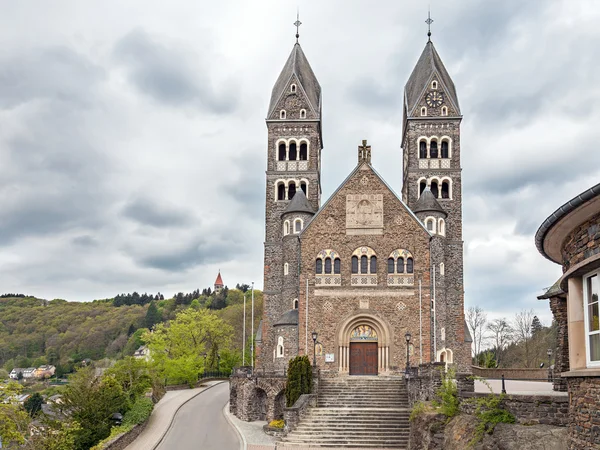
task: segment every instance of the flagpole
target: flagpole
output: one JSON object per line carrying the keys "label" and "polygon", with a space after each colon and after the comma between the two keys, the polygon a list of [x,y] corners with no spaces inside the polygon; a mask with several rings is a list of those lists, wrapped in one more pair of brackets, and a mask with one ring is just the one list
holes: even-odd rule
{"label": "flagpole", "polygon": [[254,282],[252,282],[251,309],[252,307],[251,318],[251,350],[251,364],[252,370],[254,367]]}
{"label": "flagpole", "polygon": [[243,335],[242,360],[243,358],[242,366],[245,366],[245,350],[246,330],[246,294],[244,291],[243,315]]}

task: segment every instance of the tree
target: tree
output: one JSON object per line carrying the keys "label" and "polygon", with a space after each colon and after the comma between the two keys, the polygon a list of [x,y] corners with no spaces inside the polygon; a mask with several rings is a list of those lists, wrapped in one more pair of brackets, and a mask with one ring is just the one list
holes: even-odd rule
{"label": "tree", "polygon": [[531,324],[531,329],[532,335],[536,335],[538,332],[542,331],[544,327],[543,326],[537,315],[534,315]]}
{"label": "tree", "polygon": [[516,314],[514,319],[513,326],[517,343],[522,344],[525,367],[533,367],[533,361],[531,349],[532,329],[532,324],[534,315],[533,310],[523,310]]}
{"label": "tree", "polygon": [[43,399],[40,393],[36,392],[29,397],[24,403],[24,408],[32,418],[38,414],[42,407]]}
{"label": "tree", "polygon": [[481,307],[476,306],[474,307],[469,307],[466,314],[466,318],[467,324],[472,335],[473,343],[473,356],[479,355],[483,341],[485,337],[484,333],[486,328],[487,316]]}
{"label": "tree", "polygon": [[147,343],[150,350],[150,354],[162,378],[177,383],[185,382],[192,385],[197,381],[198,377],[204,370],[204,354],[210,351],[213,347],[226,348],[229,343],[233,328],[208,310],[203,309],[197,310],[190,308],[177,314],[176,318],[167,324],[161,323],[156,325],[154,331],[145,333],[143,338]]}
{"label": "tree", "polygon": [[14,381],[10,381],[3,389],[0,389],[0,439],[4,445],[8,445],[13,444],[20,445],[24,443],[28,432],[28,426],[30,422],[30,418],[26,411],[18,404],[17,397],[22,391],[22,386]]}
{"label": "tree", "polygon": [[93,368],[89,366],[80,369],[69,378],[69,382],[64,391],[61,404],[58,405],[62,413],[79,423],[82,428],[75,433],[75,450],[85,450],[90,448],[110,434],[111,422],[111,416],[115,413],[124,412],[127,401],[127,397],[118,381],[112,376],[96,377]]}
{"label": "tree", "polygon": [[236,289],[241,291],[244,293],[245,293],[250,289],[250,285],[248,284],[243,283],[241,284],[236,284]]}
{"label": "tree", "polygon": [[152,377],[148,363],[143,359],[131,357],[127,357],[118,361],[110,368],[105,372],[105,376],[112,376],[118,382],[129,401],[129,405],[133,404],[138,396],[143,396],[148,389],[152,387]]}
{"label": "tree", "polygon": [[156,305],[155,301],[151,301],[146,313],[145,320],[145,328],[151,329],[156,324],[161,322],[162,318],[160,313]]}
{"label": "tree", "polygon": [[498,319],[495,319],[487,324],[487,329],[490,333],[490,336],[494,342],[496,353],[496,363],[498,366],[501,364],[503,352],[511,340],[513,332],[512,328],[505,318]]}

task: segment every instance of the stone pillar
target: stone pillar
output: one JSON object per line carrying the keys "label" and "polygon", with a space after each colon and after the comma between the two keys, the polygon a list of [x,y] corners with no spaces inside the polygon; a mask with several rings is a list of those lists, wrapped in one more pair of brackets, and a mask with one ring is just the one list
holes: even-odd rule
{"label": "stone pillar", "polygon": [[567,392],[567,384],[566,379],[562,378],[560,373],[569,371],[569,355],[568,332],[567,309],[567,302],[565,298],[557,297],[552,297],[550,300],[550,307],[558,327],[557,336],[557,346],[554,352],[555,362],[553,373],[553,390]]}

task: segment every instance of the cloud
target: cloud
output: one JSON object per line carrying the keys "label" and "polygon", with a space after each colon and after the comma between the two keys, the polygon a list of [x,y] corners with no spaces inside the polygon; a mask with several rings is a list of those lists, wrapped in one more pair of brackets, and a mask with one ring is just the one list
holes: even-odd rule
{"label": "cloud", "polygon": [[192,61],[197,60],[199,55],[187,55],[180,49],[165,44],[142,30],[135,30],[126,35],[116,44],[114,53],[117,60],[126,67],[129,80],[139,91],[164,104],[173,107],[191,106],[218,114],[230,113],[236,109],[236,97],[232,94],[233,86],[225,85],[220,92],[214,87],[209,75],[210,61]]}
{"label": "cloud", "polygon": [[151,199],[147,198],[136,198],[126,204],[123,210],[123,215],[143,225],[147,225],[160,228],[167,227],[181,227],[191,224],[194,220],[189,212],[169,205],[160,205]]}

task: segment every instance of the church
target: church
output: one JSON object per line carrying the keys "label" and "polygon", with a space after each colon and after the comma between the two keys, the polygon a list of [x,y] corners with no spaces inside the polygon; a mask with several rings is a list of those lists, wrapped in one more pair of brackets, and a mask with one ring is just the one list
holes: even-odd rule
{"label": "church", "polygon": [[268,133],[267,145],[265,238],[264,247],[264,312],[256,338],[256,368],[265,372],[278,372],[286,368],[290,359],[298,355],[307,355],[325,377],[402,374],[408,366],[439,362],[454,364],[460,372],[470,372],[471,341],[464,318],[461,162],[460,127],[462,118],[455,86],[430,37],[405,86],[403,96],[403,122],[398,124],[398,141],[403,157],[401,194],[396,193],[376,171],[377,150],[357,135],[358,149],[348,149],[356,158],[356,167],[323,204],[321,199],[323,137],[322,116],[322,87],[297,39],[272,91],[266,122]]}

